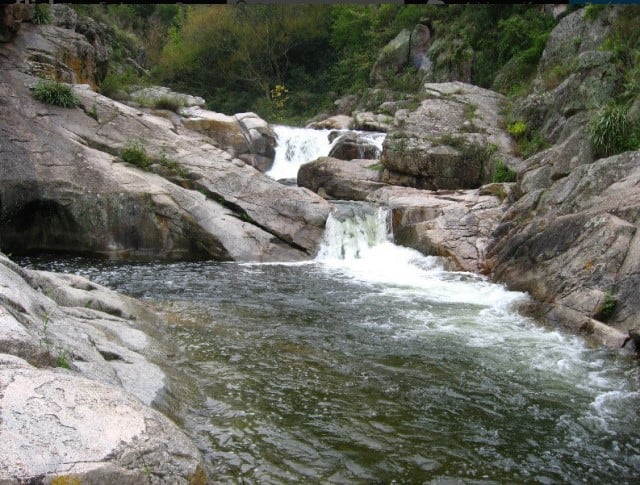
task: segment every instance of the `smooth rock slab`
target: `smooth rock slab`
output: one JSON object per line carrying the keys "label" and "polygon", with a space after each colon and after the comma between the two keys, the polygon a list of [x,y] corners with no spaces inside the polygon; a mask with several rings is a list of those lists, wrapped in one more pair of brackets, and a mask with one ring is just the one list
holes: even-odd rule
{"label": "smooth rock slab", "polygon": [[13,483],[35,477],[67,476],[78,479],[83,483],[186,483],[199,472],[200,456],[197,449],[176,425],[120,388],[74,376],[68,372],[36,369],[17,357],[0,354],[0,482]]}

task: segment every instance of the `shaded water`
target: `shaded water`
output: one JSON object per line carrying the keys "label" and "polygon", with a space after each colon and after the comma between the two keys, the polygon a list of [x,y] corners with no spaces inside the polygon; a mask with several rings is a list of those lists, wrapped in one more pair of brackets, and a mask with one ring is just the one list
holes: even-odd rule
{"label": "shaded water", "polygon": [[165,333],[182,351],[165,365],[178,366],[197,383],[201,392],[180,396],[186,405],[179,417],[221,483],[449,483],[570,483],[635,483],[640,467],[638,368],[633,358],[586,347],[581,339],[543,329],[516,313],[515,306],[527,296],[508,291],[476,275],[443,271],[435,259],[389,243],[382,213],[356,221],[329,220],[325,244],[317,260],[309,263],[272,264],[196,263],[121,265],[77,259],[47,263],[34,261],[37,266],[77,272],[110,287],[163,306],[175,316]]}

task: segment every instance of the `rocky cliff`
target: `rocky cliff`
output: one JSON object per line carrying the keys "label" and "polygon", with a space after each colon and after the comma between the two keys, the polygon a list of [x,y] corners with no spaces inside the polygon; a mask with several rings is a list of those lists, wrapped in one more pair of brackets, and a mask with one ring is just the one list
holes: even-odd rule
{"label": "rocky cliff", "polygon": [[[0,145],[0,247],[15,254],[43,250],[83,252],[121,258],[211,258],[223,260],[297,260],[313,255],[321,238],[329,207],[325,201],[305,189],[280,185],[224,149],[228,147],[225,140],[215,139],[178,118],[172,120],[125,105],[97,93],[92,87],[99,79],[100,71],[95,64],[98,57],[92,43],[81,33],[53,25],[36,26],[25,22],[9,43],[0,44],[0,100],[0,131],[3,141]],[[65,108],[36,101],[33,95],[41,75],[60,81],[89,84],[72,84],[77,108]]]}

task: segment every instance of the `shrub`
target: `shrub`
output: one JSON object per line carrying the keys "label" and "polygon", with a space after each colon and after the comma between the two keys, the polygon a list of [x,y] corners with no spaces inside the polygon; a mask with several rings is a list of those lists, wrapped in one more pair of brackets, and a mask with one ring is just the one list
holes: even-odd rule
{"label": "shrub", "polygon": [[151,165],[151,161],[147,155],[143,145],[141,142],[131,142],[121,151],[121,157],[123,161],[129,163],[138,167],[146,170]]}
{"label": "shrub", "polygon": [[154,101],[154,107],[158,109],[162,109],[172,111],[177,113],[182,107],[182,104],[175,98],[167,96],[163,96]]}
{"label": "shrub", "polygon": [[604,322],[610,319],[614,313],[616,309],[618,301],[616,297],[612,295],[608,290],[604,294],[604,298],[603,302],[599,308],[595,317],[596,318]]}
{"label": "shrub", "polygon": [[525,122],[521,121],[517,121],[507,126],[507,132],[516,139],[520,138],[526,133],[527,127]]}
{"label": "shrub", "polygon": [[587,127],[589,137],[595,158],[610,156],[632,148],[631,144],[632,126],[628,119],[627,114],[628,109],[626,105],[622,105],[611,103],[604,108],[596,112],[591,119]]}
{"label": "shrub", "polygon": [[494,183],[515,182],[517,179],[517,173],[505,165],[503,160],[500,159],[496,162],[494,174],[492,180]]}
{"label": "shrub", "polygon": [[69,85],[54,81],[40,80],[35,87],[33,94],[34,98],[43,103],[69,108],[75,108],[78,104],[78,100]]}
{"label": "shrub", "polygon": [[40,25],[49,24],[51,21],[51,16],[49,6],[48,4],[37,4],[34,9],[32,23],[36,25]]}

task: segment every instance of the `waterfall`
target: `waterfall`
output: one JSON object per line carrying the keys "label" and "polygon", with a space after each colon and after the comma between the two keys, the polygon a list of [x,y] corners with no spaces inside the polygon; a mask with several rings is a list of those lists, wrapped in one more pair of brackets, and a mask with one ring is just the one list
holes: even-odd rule
{"label": "waterfall", "polygon": [[277,180],[284,179],[296,179],[298,170],[302,164],[312,161],[322,156],[327,156],[339,138],[339,135],[330,142],[330,133],[336,133],[340,134],[351,132],[355,133],[361,138],[376,146],[377,158],[382,154],[382,144],[386,136],[385,133],[359,131],[349,130],[339,130],[299,128],[281,125],[274,125],[273,129],[277,137],[276,151],[273,166],[265,175]]}
{"label": "waterfall", "polygon": [[271,169],[265,174],[276,180],[283,179],[296,179],[299,167],[303,164],[328,154],[332,147],[332,142],[329,141],[329,135],[332,130],[320,130],[300,128],[278,125],[272,126],[277,136],[277,144],[274,162]]}

